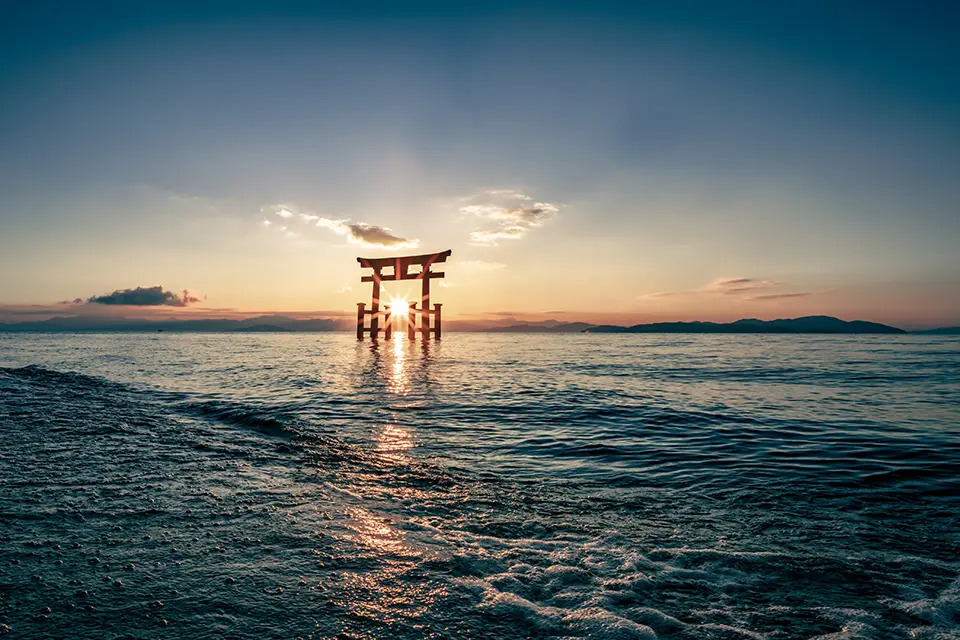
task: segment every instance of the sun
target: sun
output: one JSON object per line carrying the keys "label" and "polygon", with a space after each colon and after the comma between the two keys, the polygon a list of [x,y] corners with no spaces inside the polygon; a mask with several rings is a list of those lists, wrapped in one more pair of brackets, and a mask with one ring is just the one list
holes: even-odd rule
{"label": "sun", "polygon": [[407,300],[401,297],[393,297],[390,301],[391,314],[396,317],[407,317],[408,314],[409,304]]}

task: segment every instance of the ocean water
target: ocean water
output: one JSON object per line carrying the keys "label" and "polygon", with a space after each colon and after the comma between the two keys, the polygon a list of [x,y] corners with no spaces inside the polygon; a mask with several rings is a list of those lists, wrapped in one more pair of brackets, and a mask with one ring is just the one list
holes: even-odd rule
{"label": "ocean water", "polygon": [[960,637],[960,339],[947,337],[892,336],[531,335],[449,334],[439,343],[361,342],[346,334],[0,334],[0,631],[19,638],[396,638],[943,639]]}

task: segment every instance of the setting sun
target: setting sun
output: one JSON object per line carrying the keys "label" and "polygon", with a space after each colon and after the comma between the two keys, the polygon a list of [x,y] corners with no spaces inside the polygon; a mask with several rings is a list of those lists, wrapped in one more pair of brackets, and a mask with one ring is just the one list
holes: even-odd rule
{"label": "setting sun", "polygon": [[403,298],[398,297],[390,299],[390,306],[392,315],[396,317],[407,317],[409,305],[408,301]]}

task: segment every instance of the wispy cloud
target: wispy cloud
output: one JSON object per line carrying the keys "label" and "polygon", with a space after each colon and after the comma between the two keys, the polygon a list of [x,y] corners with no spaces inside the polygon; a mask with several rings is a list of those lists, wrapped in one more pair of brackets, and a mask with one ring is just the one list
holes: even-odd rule
{"label": "wispy cloud", "polygon": [[478,230],[471,233],[471,244],[475,245],[484,246],[497,245],[499,240],[514,240],[522,238],[526,233],[526,228],[515,226],[494,230]]}
{"label": "wispy cloud", "polygon": [[279,203],[262,207],[261,212],[277,215],[284,220],[284,224],[277,224],[269,219],[262,220],[261,224],[268,228],[273,227],[284,233],[287,238],[301,238],[301,232],[288,229],[287,225],[299,221],[306,224],[313,224],[317,227],[325,228],[345,237],[351,243],[370,248],[388,248],[395,249],[419,247],[419,240],[406,238],[396,234],[389,228],[362,222],[353,222],[348,219],[334,219],[323,217],[312,211],[302,210],[294,203]]}
{"label": "wispy cloud", "polygon": [[187,290],[177,293],[164,290],[161,285],[152,287],[138,287],[131,289],[125,289],[117,290],[111,293],[88,298],[87,302],[91,304],[140,306],[163,306],[184,307],[202,300]]}
{"label": "wispy cloud", "polygon": [[743,277],[737,277],[733,278],[721,278],[716,280],[703,290],[710,292],[715,292],[729,295],[765,289],[778,287],[781,283],[774,281]]}
{"label": "wispy cloud", "polygon": [[388,228],[361,222],[352,222],[348,220],[334,220],[320,217],[315,226],[329,229],[337,234],[346,236],[349,242],[370,248],[389,248],[394,249],[419,247],[419,240],[405,238],[395,234]]}
{"label": "wispy cloud", "polygon": [[824,289],[822,290],[787,292],[758,295],[746,299],[750,301],[768,301],[782,299],[798,298],[830,294],[839,291],[839,289]]}
{"label": "wispy cloud", "polygon": [[640,295],[638,297],[642,299],[653,298],[663,298],[672,297],[693,296],[704,292],[701,290],[691,290],[689,291],[666,291],[654,292]]}
{"label": "wispy cloud", "polygon": [[747,294],[780,287],[782,283],[771,280],[747,277],[723,277],[715,280],[711,283],[698,289],[674,291],[664,291],[645,294],[638,296],[642,299],[653,298],[683,297],[712,295],[735,295]]}
{"label": "wispy cloud", "polygon": [[343,294],[352,291],[352,287],[348,285],[345,285],[340,287],[337,291],[338,294]]}
{"label": "wispy cloud", "polygon": [[155,185],[145,184],[132,185],[132,190],[141,197],[153,200],[162,200],[176,208],[190,210],[195,212],[220,213],[226,201],[220,199],[199,195],[175,192]]}
{"label": "wispy cloud", "polygon": [[790,292],[786,293],[781,293],[760,295],[751,297],[747,300],[756,301],[773,300],[806,297],[813,295],[817,292]]}
{"label": "wispy cloud", "polygon": [[501,197],[505,197],[528,201],[533,199],[532,197],[524,194],[512,189],[496,189],[494,190],[486,190],[484,193],[490,196]]}
{"label": "wispy cloud", "polygon": [[269,211],[282,218],[291,218],[295,215],[299,214],[299,210],[294,204],[288,203],[280,203],[264,206],[266,207],[261,208],[261,212],[265,213]]}
{"label": "wispy cloud", "polygon": [[458,199],[463,202],[474,201],[478,201],[492,198],[497,199],[534,200],[532,197],[514,189],[487,189],[462,197]]}
{"label": "wispy cloud", "polygon": [[492,262],[477,260],[461,261],[457,263],[458,268],[468,271],[494,271],[506,268],[506,264],[499,262]]}
{"label": "wispy cloud", "polygon": [[[541,226],[560,211],[558,206],[548,202],[534,202],[532,197],[510,189],[506,190],[489,190],[480,195],[466,198],[475,202],[460,207],[460,213],[482,219],[483,227],[471,232],[471,244],[485,246],[496,245],[501,240],[516,240],[524,237],[530,230]],[[517,207],[517,199],[526,203]]]}
{"label": "wispy cloud", "polygon": [[295,204],[291,203],[278,203],[264,206],[259,210],[263,213],[270,212],[284,219],[289,219],[298,217],[305,222],[310,223],[320,218],[314,211],[303,210]]}

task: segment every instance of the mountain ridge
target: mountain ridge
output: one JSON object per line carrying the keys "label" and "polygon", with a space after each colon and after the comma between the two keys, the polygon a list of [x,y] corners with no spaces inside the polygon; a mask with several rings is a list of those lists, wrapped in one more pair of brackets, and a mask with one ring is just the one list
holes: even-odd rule
{"label": "mountain ridge", "polygon": [[666,322],[634,325],[627,327],[612,325],[601,325],[586,330],[592,333],[750,333],[778,334],[801,333],[832,334],[907,334],[905,330],[885,324],[859,320],[846,321],[830,316],[806,316],[797,318],[785,318],[767,321],[751,318],[745,318],[729,323],[722,323],[698,321],[686,322]]}
{"label": "mountain ridge", "polygon": [[[452,320],[448,331],[499,333],[702,333],[729,334],[743,333],[774,334],[807,333],[818,334],[895,334],[960,335],[960,326],[910,331],[884,324],[860,320],[846,321],[830,316],[819,315],[771,320],[744,318],[727,323],[705,321],[661,322],[627,326],[594,324],[582,322],[563,322],[552,319],[540,321],[523,321],[510,318],[512,324],[488,327],[466,321]],[[299,319],[281,315],[264,315],[241,319],[184,319],[170,318],[159,320],[104,316],[59,316],[45,320],[0,324],[0,333],[27,332],[314,332],[349,331],[353,329],[353,320],[348,318],[323,318]]]}
{"label": "mountain ridge", "polygon": [[297,331],[322,332],[343,330],[345,326],[343,320],[320,318],[298,320],[287,316],[266,315],[242,319],[180,319],[152,320],[102,316],[59,316],[41,321],[31,321],[9,324],[0,324],[0,332],[154,332],[159,331],[240,332]]}

